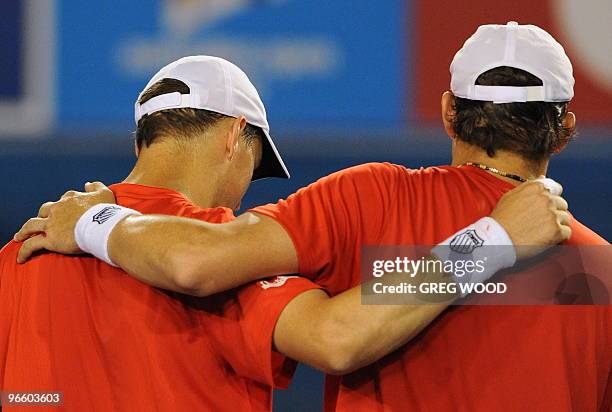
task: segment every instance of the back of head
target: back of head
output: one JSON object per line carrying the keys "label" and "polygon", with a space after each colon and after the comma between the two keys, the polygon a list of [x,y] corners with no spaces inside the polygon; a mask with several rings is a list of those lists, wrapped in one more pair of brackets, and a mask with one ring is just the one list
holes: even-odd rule
{"label": "back of head", "polygon": [[[154,112],[144,116],[138,120],[137,128],[135,134],[136,143],[139,149],[147,148],[154,143],[170,139],[188,144],[191,139],[201,138],[213,126],[220,120],[229,116],[209,110],[189,108],[174,108]],[[187,96],[190,92],[189,87],[182,81],[170,78],[165,78],[155,83],[143,92],[137,103],[141,105],[156,97],[172,93],[179,93]],[[261,128],[248,124],[243,133],[243,138],[249,143],[258,138],[263,141],[265,137]]]}
{"label": "back of head", "polygon": [[183,57],[162,68],[153,76],[139,96],[135,104],[135,120],[137,124],[136,139],[139,148],[148,146],[163,137],[183,140],[199,135],[220,120],[229,118],[246,119],[246,126],[242,132],[247,139],[261,138],[262,146],[262,156],[261,163],[253,175],[252,180],[268,177],[276,177],[289,178],[289,173],[272,139],[264,105],[256,89],[246,74],[239,67],[224,59],[218,57],[201,55]]}
{"label": "back of head", "polygon": [[574,130],[564,126],[568,103],[572,99],[574,82],[572,65],[563,48],[551,35],[539,27],[511,22],[505,25],[483,25],[469,38],[455,56],[451,65],[451,89],[455,97],[455,115],[451,125],[458,139],[483,149],[490,156],[501,150],[516,153],[528,160],[541,161],[563,148],[574,135]]}
{"label": "back of head", "polygon": [[[568,102],[545,102],[541,101],[525,102],[498,103],[455,97],[456,114],[453,125],[457,138],[485,150],[489,156],[494,156],[497,151],[504,150],[518,154],[527,159],[537,161],[545,159],[565,146],[575,134],[574,130],[563,127],[563,120],[567,112]],[[502,66],[486,71],[477,78],[476,84],[486,86],[504,86],[521,87],[542,86],[542,81],[531,73],[517,68]]]}

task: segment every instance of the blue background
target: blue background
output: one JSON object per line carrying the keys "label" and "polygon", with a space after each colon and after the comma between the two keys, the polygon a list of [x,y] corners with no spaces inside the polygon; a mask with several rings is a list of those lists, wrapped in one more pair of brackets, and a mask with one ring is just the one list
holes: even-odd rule
{"label": "blue background", "polygon": [[23,35],[22,28],[22,20],[23,6],[21,2],[17,0],[3,0],[0,16],[0,63],[0,100],[10,99],[14,99],[19,96],[22,91],[22,86],[20,74],[22,69],[22,39]]}
{"label": "blue background", "polygon": [[[263,7],[250,7],[213,26],[196,31],[189,39],[181,40],[167,31],[161,23],[161,1],[89,2],[66,0],[58,3],[59,28],[58,126],[62,128],[96,127],[108,130],[123,130],[132,127],[133,101],[150,76],[162,66],[152,66],[146,74],[135,76],[124,73],[116,57],[123,44],[130,39],[165,42],[162,50],[221,38],[264,45],[282,39],[319,39],[339,45],[338,69],[326,77],[313,76],[294,79],[286,79],[261,74],[269,68],[264,65],[250,68],[248,63],[242,65],[262,93],[272,124],[282,129],[325,128],[340,128],[348,124],[355,129],[377,127],[394,127],[401,124],[404,93],[403,57],[404,51],[403,20],[404,0],[364,1],[302,1],[292,0],[276,5],[272,2],[265,2]],[[208,54],[207,50],[197,48],[198,54]]]}
{"label": "blue background", "polygon": [[[129,133],[133,128],[133,101],[160,64],[135,74],[126,73],[118,54],[128,41],[160,42],[160,53],[180,53],[188,45],[224,40],[264,48],[284,40],[317,41],[334,44],[338,52],[336,69],[324,76],[314,75],[286,78],[273,74],[274,63],[249,58],[242,66],[260,90],[268,110],[273,133],[292,173],[292,180],[267,180],[253,184],[243,204],[247,207],[273,201],[332,171],[368,161],[391,161],[414,167],[448,163],[450,159],[449,143],[440,126],[426,128],[405,119],[413,108],[412,43],[412,1],[286,0],[253,1],[251,6],[209,27],[197,30],[185,38],[168,31],[161,22],[163,1],[99,1],[56,0],[56,121],[53,129],[39,135],[15,139],[0,135],[0,173],[2,177],[0,208],[0,243],[7,241],[26,219],[36,213],[41,203],[58,197],[69,188],[80,189],[86,180],[101,180],[109,184],[122,180],[128,173],[134,161]],[[587,129],[551,164],[550,175],[564,184],[566,197],[575,216],[607,239],[612,238],[612,176],[610,166],[612,129]],[[0,66],[0,100],[9,100],[19,96],[23,87],[20,74],[23,68],[22,25],[22,0],[2,0],[0,19],[0,60],[7,63]],[[277,393],[275,408],[280,411],[319,411],[322,397],[322,375],[307,367],[301,367],[291,389]]]}

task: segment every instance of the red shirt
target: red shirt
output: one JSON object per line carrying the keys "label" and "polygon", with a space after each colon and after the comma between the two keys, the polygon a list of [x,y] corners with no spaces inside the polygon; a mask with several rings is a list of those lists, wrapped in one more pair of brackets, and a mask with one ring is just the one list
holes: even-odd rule
{"label": "red shirt", "polygon": [[[583,411],[610,410],[612,399],[612,316],[609,306],[455,306],[446,311],[420,336],[404,347],[372,365],[347,376],[326,378],[325,410],[362,411],[436,410],[460,410],[479,411],[510,410]],[[333,295],[360,284],[361,245],[435,245],[465,226],[490,213],[500,197],[514,186],[480,169],[472,167],[437,167],[414,170],[386,163],[362,165],[330,175],[276,204],[255,208],[254,212],[272,217],[284,226],[295,244],[301,273],[315,280]],[[606,241],[578,222],[573,220],[571,244],[609,245]]]}
{"label": "red shirt", "polygon": [[[55,254],[39,255],[24,265],[16,265],[16,255],[20,245],[10,242],[0,254],[0,391],[61,391],[64,395],[64,409],[71,411],[250,411],[271,410],[272,387],[287,385],[295,364],[272,350],[273,329],[282,310],[293,297],[317,286],[303,278],[282,278],[276,282],[258,283],[205,299],[196,299],[164,292],[141,283],[121,271],[91,257],[68,257]],[[225,208],[203,209],[196,207],[178,193],[169,190],[130,184],[119,184],[112,187],[119,204],[147,213],[177,215],[218,223],[234,219],[231,210]]]}

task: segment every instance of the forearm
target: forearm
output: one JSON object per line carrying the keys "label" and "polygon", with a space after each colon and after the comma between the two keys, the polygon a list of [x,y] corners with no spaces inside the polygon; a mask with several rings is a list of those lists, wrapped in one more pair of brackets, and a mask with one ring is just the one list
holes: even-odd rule
{"label": "forearm", "polygon": [[[337,338],[330,343],[336,347],[338,358],[335,374],[346,374],[373,363],[407,343],[416,336],[431,322],[447,308],[446,304],[394,305],[360,305],[360,291],[351,291],[346,296],[342,296],[340,300],[332,303],[333,299],[328,303],[338,309],[331,309],[331,316],[335,318],[326,322],[329,330],[322,333],[331,333]],[[349,306],[357,310],[351,311],[345,310]]]}
{"label": "forearm", "polygon": [[[266,250],[254,250],[263,245],[254,238],[248,228],[249,224],[256,224],[261,222],[252,216],[241,217],[227,224],[212,224],[197,220],[166,216],[150,216],[130,216],[120,222],[111,233],[108,243],[110,259],[134,277],[153,286],[198,296],[204,296],[223,291],[267,276],[284,273],[293,269],[293,264],[282,259],[287,253],[286,240],[279,236],[267,244]],[[270,259],[265,259],[266,255],[270,255]],[[277,258],[272,258],[276,252]]]}
{"label": "forearm", "polygon": [[337,326],[342,331],[335,336],[342,336],[343,351],[348,354],[345,373],[365,366],[385,356],[406,343],[416,336],[439,315],[458,297],[457,295],[437,296],[435,301],[444,301],[437,303],[423,303],[432,300],[431,297],[419,300],[419,294],[401,295],[401,301],[387,301],[385,297],[380,297],[380,304],[363,304],[363,294],[371,290],[370,283],[378,283],[382,286],[395,286],[402,283],[414,285],[417,291],[421,283],[454,283],[452,276],[442,272],[419,272],[415,277],[404,274],[394,274],[356,287],[329,300],[327,309]]}
{"label": "forearm", "polygon": [[[346,374],[365,366],[385,356],[406,343],[416,336],[458,297],[454,295],[446,296],[443,303],[429,304],[417,303],[416,296],[406,296],[401,304],[393,304],[367,305],[362,303],[362,290],[368,290],[368,283],[355,287],[331,298],[311,297],[310,302],[306,296],[301,302],[299,297],[286,308],[278,322],[275,334],[275,342],[277,349],[288,356],[332,374]],[[376,281],[385,285],[395,285],[401,282],[408,282],[417,286],[423,281],[429,282],[448,283],[455,282],[449,274],[428,272],[412,277],[402,274],[386,276]]]}
{"label": "forearm", "polygon": [[[206,251],[199,252],[198,248],[205,249],[207,232],[206,223],[167,216],[150,216],[129,216],[118,224],[112,232],[108,240],[109,255],[112,261],[134,277],[153,286],[184,293],[195,294],[198,282],[189,276],[190,270],[195,267],[204,267],[201,263],[207,256]],[[206,271],[200,273],[202,279],[215,276],[214,271],[215,266],[209,266]]]}

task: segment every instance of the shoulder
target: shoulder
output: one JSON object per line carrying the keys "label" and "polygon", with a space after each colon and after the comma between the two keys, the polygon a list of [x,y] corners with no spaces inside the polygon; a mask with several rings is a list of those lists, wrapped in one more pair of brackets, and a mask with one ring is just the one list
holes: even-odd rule
{"label": "shoulder", "polygon": [[425,186],[439,182],[454,181],[458,179],[464,179],[457,168],[448,166],[436,166],[415,168],[411,168],[401,165],[385,162],[381,163],[366,163],[343,170],[329,176],[331,179],[340,180],[348,180],[362,186],[368,182],[379,186],[383,185],[390,188],[401,186],[409,186],[418,187]]}
{"label": "shoulder", "polygon": [[169,213],[169,215],[199,220],[210,223],[225,223],[235,219],[235,215],[231,209],[225,207],[205,208],[207,209],[201,208],[186,201],[182,207],[178,210],[174,211],[174,213]]}
{"label": "shoulder", "polygon": [[387,162],[373,162],[362,164],[336,172],[334,175],[340,175],[357,176],[361,177],[369,175],[378,176],[390,176],[406,178],[410,179],[438,177],[444,178],[453,176],[460,173],[459,168],[448,166],[435,166],[414,168]]}
{"label": "shoulder", "polygon": [[404,166],[385,162],[373,162],[371,163],[366,163],[340,170],[322,178],[317,183],[321,185],[338,184],[345,184],[349,183],[358,186],[363,186],[369,184],[385,185],[387,186],[393,183],[399,182],[405,179],[410,179],[422,173],[428,169],[410,169]]}
{"label": "shoulder", "polygon": [[0,271],[5,275],[12,274],[17,277],[24,277],[20,276],[26,273],[30,274],[51,268],[58,269],[70,269],[80,263],[76,263],[84,258],[80,256],[67,256],[59,254],[47,252],[38,253],[29,259],[26,263],[22,264],[17,263],[17,255],[23,243],[11,241],[0,250]]}
{"label": "shoulder", "polygon": [[289,198],[299,198],[309,197],[320,198],[329,198],[336,202],[342,199],[358,198],[363,201],[374,201],[384,198],[394,199],[402,195],[408,196],[416,191],[420,191],[439,185],[448,186],[440,181],[446,180],[446,176],[455,172],[444,167],[433,167],[413,169],[401,165],[383,162],[384,163],[366,163],[344,169],[331,174],[320,179],[316,182],[300,190]]}
{"label": "shoulder", "polygon": [[8,262],[12,261],[16,263],[17,254],[21,245],[20,243],[15,242],[11,240],[11,241],[4,246],[0,251],[0,264],[4,264]]}
{"label": "shoulder", "polygon": [[379,175],[384,176],[404,174],[414,171],[403,166],[387,162],[369,162],[371,163],[366,163],[347,168],[332,174],[331,176],[347,176],[356,177],[377,176]]}
{"label": "shoulder", "polygon": [[574,217],[572,215],[572,221],[570,226],[572,230],[571,238],[563,244],[570,245],[609,245],[609,242],[592,230],[583,224]]}
{"label": "shoulder", "polygon": [[208,209],[203,209],[194,206],[192,210],[190,210],[182,216],[201,220],[210,223],[225,223],[235,219],[235,215],[231,209],[223,207],[212,208]]}

